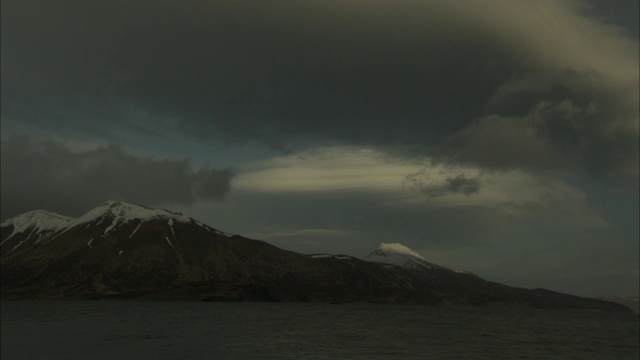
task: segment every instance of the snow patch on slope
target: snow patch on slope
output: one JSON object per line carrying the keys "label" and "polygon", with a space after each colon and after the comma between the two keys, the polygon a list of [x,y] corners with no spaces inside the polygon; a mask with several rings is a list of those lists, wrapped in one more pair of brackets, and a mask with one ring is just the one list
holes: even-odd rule
{"label": "snow patch on slope", "polygon": [[139,229],[142,224],[142,223],[141,221],[138,225],[133,231],[129,237],[130,240]]}
{"label": "snow patch on slope", "polygon": [[165,238],[168,244],[172,247],[174,247],[174,246],[170,240],[166,235]]}
{"label": "snow patch on slope", "polygon": [[175,232],[173,228],[173,219],[169,219],[168,222],[168,224],[173,235],[175,236]]}
{"label": "snow patch on slope", "polygon": [[103,236],[106,235],[113,229],[118,225],[118,223],[117,219],[114,219],[112,223],[104,230],[104,232]]}
{"label": "snow patch on slope", "polygon": [[11,249],[10,253],[12,252],[19,247],[24,243],[24,240],[21,240],[18,244]]}

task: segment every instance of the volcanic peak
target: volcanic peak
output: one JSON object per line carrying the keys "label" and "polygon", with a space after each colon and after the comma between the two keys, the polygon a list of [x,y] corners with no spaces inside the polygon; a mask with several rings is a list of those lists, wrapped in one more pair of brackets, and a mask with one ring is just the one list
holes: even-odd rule
{"label": "volcanic peak", "polygon": [[369,255],[376,255],[386,257],[392,256],[403,255],[409,256],[423,260],[427,260],[415,251],[399,243],[381,243],[376,250],[375,250]]}
{"label": "volcanic peak", "polygon": [[442,268],[441,266],[431,263],[415,251],[399,243],[381,243],[378,248],[366,256],[363,260],[395,265],[407,268],[420,269],[427,269]]}

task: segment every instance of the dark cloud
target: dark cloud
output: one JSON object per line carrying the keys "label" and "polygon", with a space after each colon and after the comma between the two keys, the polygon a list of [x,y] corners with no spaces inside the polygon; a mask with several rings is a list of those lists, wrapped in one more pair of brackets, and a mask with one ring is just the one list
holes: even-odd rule
{"label": "dark cloud", "polygon": [[463,173],[455,177],[447,179],[448,187],[447,185],[447,190],[453,193],[460,193],[466,195],[470,195],[478,192],[480,187],[480,182],[478,178],[467,179]]}
{"label": "dark cloud", "polygon": [[445,143],[460,160],[474,163],[493,168],[524,168],[528,170],[582,168],[589,174],[598,179],[628,178],[633,179],[638,177],[639,147],[638,134],[623,127],[615,127],[615,112],[600,109],[595,102],[580,107],[567,99],[556,103],[542,102],[532,107],[529,113],[521,117],[492,115],[478,119],[468,127],[448,139]]}
{"label": "dark cloud", "polygon": [[[139,0],[122,3],[69,1],[54,4],[44,1],[9,2],[3,3],[3,114],[22,115],[23,107],[51,118],[52,111],[71,107],[90,118],[117,123],[127,121],[128,105],[143,108],[158,117],[176,119],[176,128],[207,138],[220,131],[227,137],[250,138],[271,142],[291,135],[338,139],[343,141],[391,144],[423,142],[435,130],[439,132],[457,129],[484,104],[494,89],[519,68],[505,48],[487,41],[484,34],[468,26],[464,16],[454,17],[448,5],[420,6],[404,1],[392,6],[383,2],[371,2],[366,6],[334,1],[265,1],[163,2]],[[459,99],[465,99],[466,106],[458,106]]]}
{"label": "dark cloud", "polygon": [[434,181],[426,175],[426,171],[423,170],[418,172],[407,175],[404,180],[404,184],[409,184],[423,194],[431,198],[447,195],[458,194],[462,194],[468,196],[479,193],[481,185],[480,177],[467,178],[466,174],[459,174],[454,177],[449,177],[443,182]]}
{"label": "dark cloud", "polygon": [[225,169],[202,169],[192,175],[194,194],[202,199],[208,200],[206,199],[221,200],[230,191],[231,187],[230,181],[234,174],[233,170],[229,168]]}
{"label": "dark cloud", "polygon": [[67,215],[78,215],[109,199],[128,201],[153,206],[168,204],[192,204],[196,199],[211,200],[221,200],[229,190],[233,170],[205,168],[195,171],[189,160],[160,159],[132,154],[117,146],[112,145],[87,151],[74,151],[60,143],[52,141],[37,141],[25,136],[12,136],[2,141],[1,150],[2,170],[1,174],[2,218],[7,218],[34,209],[49,209]]}
{"label": "dark cloud", "polygon": [[[139,128],[141,111],[159,132],[178,131],[203,140],[253,141],[288,150],[328,141],[371,145],[390,149],[407,148],[421,153],[497,167],[526,167],[537,171],[567,166],[605,178],[638,171],[629,164],[637,163],[638,115],[637,39],[628,38],[619,28],[608,25],[611,19],[597,19],[578,1],[558,1],[543,7],[525,1],[452,2],[444,1],[371,1],[367,2],[275,0],[267,1],[83,1],[5,0],[2,5],[2,119],[25,121],[56,128]],[[576,115],[547,109],[532,115],[543,103],[554,109],[568,103],[581,111]]]}
{"label": "dark cloud", "polygon": [[640,37],[640,23],[637,14],[640,13],[640,2],[634,1],[621,1],[599,0],[592,0],[592,6],[585,11],[589,15],[602,18],[605,22],[618,25],[619,26],[623,26],[628,33],[636,38]]}

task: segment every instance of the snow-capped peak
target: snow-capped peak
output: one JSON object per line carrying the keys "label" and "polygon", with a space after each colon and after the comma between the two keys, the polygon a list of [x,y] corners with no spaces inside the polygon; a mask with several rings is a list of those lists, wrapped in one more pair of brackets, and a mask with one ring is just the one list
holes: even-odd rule
{"label": "snow-capped peak", "polygon": [[119,201],[107,201],[104,204],[93,209],[71,223],[70,227],[80,224],[90,222],[103,217],[109,217],[113,218],[113,223],[118,223],[136,219],[141,220],[147,220],[153,218],[168,218],[174,221],[185,222],[190,222],[189,218],[178,213],[174,213],[163,209],[155,209]]}
{"label": "snow-capped peak", "polygon": [[[214,233],[232,238],[233,235],[222,232],[181,214],[162,209],[155,209],[119,201],[108,201],[103,204],[91,210],[79,218],[70,218],[46,211],[32,211],[2,222],[2,228],[13,226],[12,233],[8,236],[3,238],[0,245],[3,245],[16,234],[28,231],[27,238],[31,245],[50,242],[74,229],[81,231],[88,228],[92,228],[91,232],[99,229],[103,231],[101,239],[111,232],[129,223],[131,226],[127,229],[134,229],[126,233],[116,235],[131,238],[148,221],[156,223],[156,221],[164,222],[171,234],[172,239],[164,235],[169,245],[173,246],[172,240],[177,234],[176,223],[192,224]],[[97,238],[88,235],[87,247],[91,247]],[[21,239],[17,245],[9,243],[13,247],[12,251],[27,240]]]}
{"label": "snow-capped peak", "polygon": [[2,227],[13,226],[13,233],[7,238],[30,229],[35,232],[48,231],[54,231],[62,228],[68,225],[73,219],[47,210],[34,210],[3,221],[0,225]]}
{"label": "snow-capped peak", "polygon": [[391,264],[411,268],[422,268],[432,269],[439,266],[429,262],[417,252],[399,243],[381,243],[378,248],[366,256],[363,260]]}
{"label": "snow-capped peak", "polygon": [[413,250],[399,243],[381,243],[378,247],[372,254],[376,254],[381,256],[404,255],[410,256],[421,259],[427,261],[420,254]]}

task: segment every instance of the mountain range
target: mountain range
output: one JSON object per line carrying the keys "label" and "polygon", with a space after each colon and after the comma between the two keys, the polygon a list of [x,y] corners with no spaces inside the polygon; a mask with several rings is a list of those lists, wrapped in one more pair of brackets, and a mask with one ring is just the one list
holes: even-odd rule
{"label": "mountain range", "polygon": [[219,301],[361,302],[444,305],[490,306],[519,306],[554,309],[567,308],[630,311],[627,307],[606,300],[586,298],[540,289],[517,288],[488,281],[468,272],[454,270],[429,262],[418,253],[400,244],[383,244],[362,259],[346,255],[317,254],[307,255],[281,249],[265,242],[225,233],[179,213],[115,201],[109,201],[78,218],[72,218],[41,210],[31,211],[0,223],[1,299],[133,299]]}

